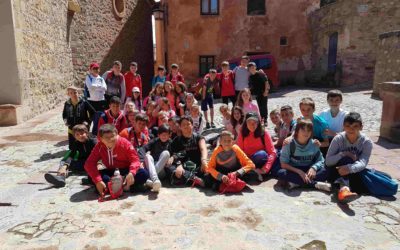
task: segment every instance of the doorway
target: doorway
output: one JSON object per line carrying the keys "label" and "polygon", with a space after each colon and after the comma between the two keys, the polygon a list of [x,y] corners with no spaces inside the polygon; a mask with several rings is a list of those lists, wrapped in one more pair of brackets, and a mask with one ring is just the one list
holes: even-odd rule
{"label": "doorway", "polygon": [[337,55],[338,37],[338,32],[335,32],[329,36],[329,43],[328,62],[328,72],[334,72],[336,71],[337,59]]}

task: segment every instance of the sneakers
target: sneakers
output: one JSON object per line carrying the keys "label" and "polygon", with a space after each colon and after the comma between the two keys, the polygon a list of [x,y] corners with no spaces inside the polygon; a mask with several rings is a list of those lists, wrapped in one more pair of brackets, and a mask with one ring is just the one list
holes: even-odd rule
{"label": "sneakers", "polygon": [[211,127],[209,122],[207,122],[206,125],[206,129],[210,129]]}
{"label": "sneakers", "polygon": [[152,189],[154,184],[155,183],[151,180],[149,179],[145,182],[144,186],[150,189]]}
{"label": "sneakers", "polygon": [[349,187],[346,186],[341,188],[338,194],[338,201],[341,203],[348,203],[352,201],[353,201],[358,198],[358,196],[357,194],[350,191]]}
{"label": "sneakers", "polygon": [[161,186],[161,181],[159,180],[157,180],[153,182],[153,186],[151,191],[154,192],[159,192],[161,188],[162,184]]}
{"label": "sneakers", "polygon": [[216,128],[215,124],[212,122],[211,123],[211,128]]}
{"label": "sneakers", "polygon": [[66,183],[65,180],[66,179],[65,176],[57,175],[53,175],[49,173],[46,173],[44,176],[47,182],[54,185],[56,187],[64,187]]}
{"label": "sneakers", "polygon": [[327,192],[331,192],[332,191],[332,187],[330,183],[324,182],[316,182],[315,187],[316,189]]}

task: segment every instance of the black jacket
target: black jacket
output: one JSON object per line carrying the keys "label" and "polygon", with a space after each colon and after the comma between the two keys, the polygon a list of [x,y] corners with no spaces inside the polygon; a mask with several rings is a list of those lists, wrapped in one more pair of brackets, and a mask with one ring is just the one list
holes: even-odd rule
{"label": "black jacket", "polygon": [[70,99],[65,102],[62,116],[67,126],[71,129],[76,125],[79,124],[83,124],[83,122],[87,122],[89,125],[91,121],[90,116],[91,113],[92,115],[95,111],[86,100],[80,98],[77,105],[72,105],[71,100],[72,99]]}
{"label": "black jacket", "polygon": [[160,156],[163,151],[170,151],[170,146],[172,142],[173,141],[169,139],[168,141],[164,142],[163,142],[158,138],[154,138],[156,139],[153,139],[147,144],[140,148],[139,153],[139,154],[141,158],[145,156],[146,154],[146,152],[150,151],[152,156],[155,161],[158,161]]}

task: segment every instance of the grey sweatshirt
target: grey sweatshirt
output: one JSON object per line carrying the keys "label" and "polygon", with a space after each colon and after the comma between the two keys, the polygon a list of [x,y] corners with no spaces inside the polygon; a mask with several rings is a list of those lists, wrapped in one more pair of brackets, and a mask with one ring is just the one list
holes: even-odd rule
{"label": "grey sweatshirt", "polygon": [[372,141],[365,135],[361,133],[359,137],[355,143],[351,144],[347,139],[344,131],[335,136],[329,148],[326,158],[326,165],[329,167],[333,167],[344,157],[342,153],[347,151],[352,153],[356,155],[357,159],[353,164],[348,164],[347,166],[351,174],[352,173],[356,173],[361,171],[366,168],[370,157],[373,145]]}

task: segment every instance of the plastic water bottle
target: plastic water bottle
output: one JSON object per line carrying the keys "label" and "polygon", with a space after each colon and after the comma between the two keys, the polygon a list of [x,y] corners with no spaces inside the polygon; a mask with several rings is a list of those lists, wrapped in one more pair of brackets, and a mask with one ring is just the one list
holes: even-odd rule
{"label": "plastic water bottle", "polygon": [[110,193],[113,194],[118,194],[122,188],[123,184],[123,181],[121,176],[120,173],[119,169],[116,169],[114,172],[114,174],[110,181],[111,181],[111,188]]}

